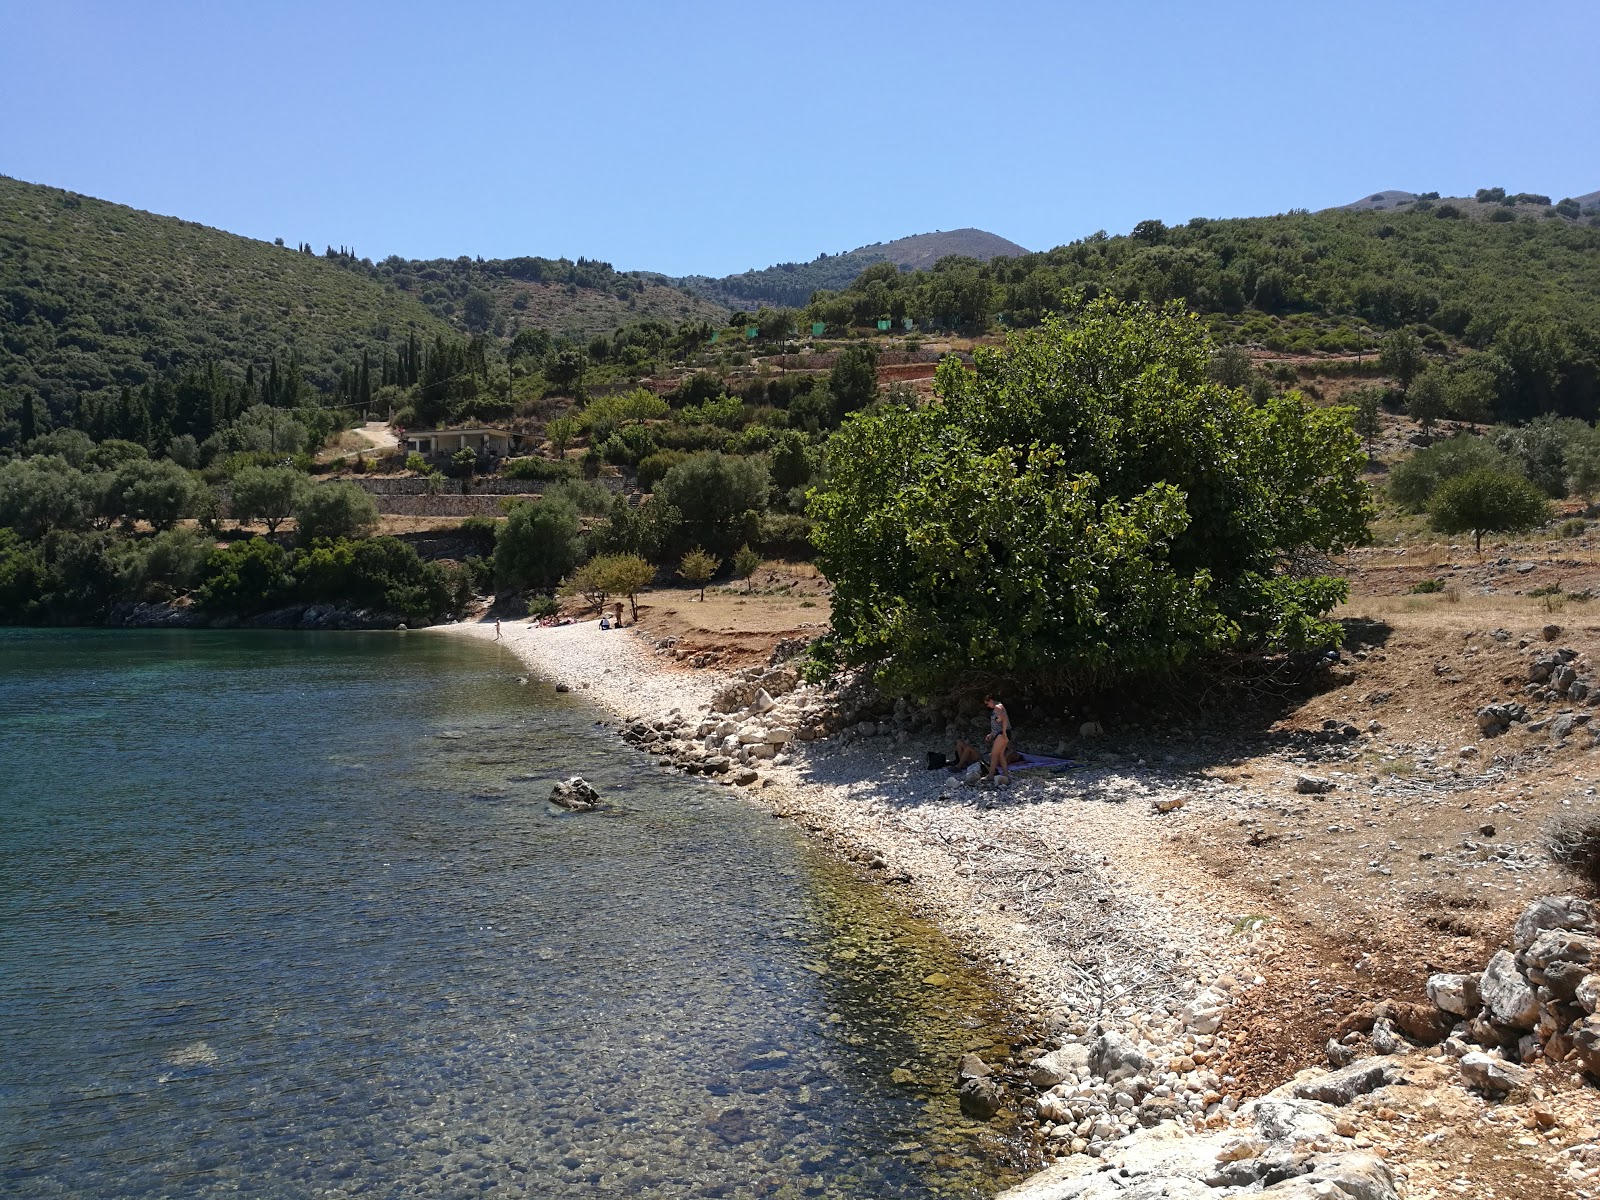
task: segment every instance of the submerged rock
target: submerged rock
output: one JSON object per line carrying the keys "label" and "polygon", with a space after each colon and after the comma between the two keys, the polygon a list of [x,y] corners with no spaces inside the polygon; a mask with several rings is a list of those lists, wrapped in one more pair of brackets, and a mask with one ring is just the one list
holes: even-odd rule
{"label": "submerged rock", "polygon": [[572,811],[590,811],[599,806],[600,796],[596,789],[580,776],[575,776],[554,786],[549,798],[552,803]]}

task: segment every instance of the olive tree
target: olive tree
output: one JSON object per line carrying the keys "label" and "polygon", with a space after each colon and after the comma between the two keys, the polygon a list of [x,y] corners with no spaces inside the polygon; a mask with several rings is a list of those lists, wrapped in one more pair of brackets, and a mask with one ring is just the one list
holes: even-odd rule
{"label": "olive tree", "polygon": [[310,487],[301,497],[295,509],[298,541],[307,546],[319,538],[333,539],[365,536],[377,526],[379,516],[373,497],[353,483],[335,482]]}
{"label": "olive tree", "polygon": [[275,533],[282,521],[294,513],[310,486],[303,473],[289,467],[270,467],[248,466],[234,473],[231,481],[230,506],[234,519],[242,521],[260,519],[264,521],[269,533]]}
{"label": "olive tree", "polygon": [[496,532],[494,563],[497,582],[502,587],[551,589],[571,571],[579,560],[582,551],[578,512],[569,502],[555,498],[547,498],[538,502],[520,502],[512,506]]}
{"label": "olive tree", "polygon": [[1549,502],[1540,490],[1521,475],[1491,468],[1479,468],[1450,479],[1440,486],[1429,503],[1429,522],[1434,530],[1448,534],[1473,532],[1476,552],[1481,553],[1481,539],[1485,532],[1515,533],[1533,529],[1547,521],[1550,515]]}
{"label": "olive tree", "polygon": [[691,586],[699,588],[699,599],[704,602],[704,589],[721,565],[719,560],[714,556],[701,549],[697,548],[686,553],[681,559],[677,574]]}

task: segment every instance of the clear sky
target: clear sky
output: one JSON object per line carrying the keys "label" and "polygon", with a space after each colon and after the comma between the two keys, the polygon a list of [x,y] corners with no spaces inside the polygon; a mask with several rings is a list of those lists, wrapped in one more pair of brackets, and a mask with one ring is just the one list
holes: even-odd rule
{"label": "clear sky", "polygon": [[1039,250],[1103,229],[1123,233],[1140,219],[1251,215],[1340,204],[1385,187],[1459,194],[1494,185],[1561,196],[1600,190],[1600,5],[1480,3],[989,3],[508,3],[0,0],[0,172],[267,239],[353,246],[361,256],[592,256],[626,269],[721,274],[935,229],[979,226]]}

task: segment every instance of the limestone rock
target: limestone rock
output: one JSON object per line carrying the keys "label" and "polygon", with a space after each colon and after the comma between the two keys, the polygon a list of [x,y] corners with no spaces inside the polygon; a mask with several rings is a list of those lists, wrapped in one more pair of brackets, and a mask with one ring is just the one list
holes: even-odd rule
{"label": "limestone rock", "polygon": [[1513,929],[1513,948],[1519,951],[1526,949],[1540,932],[1547,929],[1595,930],[1597,926],[1597,911],[1592,903],[1574,896],[1546,896],[1535,901],[1520,915]]}
{"label": "limestone rock", "polygon": [[1280,1182],[1261,1191],[1259,1196],[1273,1200],[1396,1200],[1398,1193],[1394,1177],[1383,1158],[1367,1153],[1349,1153],[1341,1155],[1318,1156],[1311,1160],[1311,1169],[1306,1174]]}
{"label": "limestone rock", "polygon": [[1525,1068],[1508,1062],[1499,1056],[1481,1052],[1471,1052],[1459,1060],[1462,1077],[1469,1085],[1490,1093],[1505,1093],[1525,1085],[1529,1074]]}
{"label": "limestone rock", "polygon": [[1122,1035],[1114,1032],[1108,1032],[1098,1038],[1090,1052],[1089,1066],[1093,1074],[1111,1083],[1117,1083],[1143,1073],[1150,1067],[1150,1061],[1132,1042]]}
{"label": "limestone rock", "polygon": [[1483,1001],[1491,1016],[1498,1022],[1524,1029],[1532,1029],[1538,1018],[1538,1003],[1533,991],[1517,970],[1515,959],[1510,952],[1501,949],[1491,958],[1480,983]]}
{"label": "limestone rock", "polygon": [[1592,974],[1585,977],[1576,988],[1574,994],[1575,1001],[1587,1012],[1594,1013],[1600,1005],[1600,974]]}
{"label": "limestone rock", "polygon": [[554,786],[549,798],[552,803],[572,811],[589,811],[594,809],[600,804],[600,794],[580,776],[575,776]]}
{"label": "limestone rock", "polygon": [[1469,1016],[1478,1011],[1482,1003],[1478,975],[1439,973],[1429,977],[1425,988],[1429,999],[1444,1012],[1464,1017]]}
{"label": "limestone rock", "polygon": [[1299,1099],[1319,1101],[1337,1106],[1347,1105],[1358,1096],[1366,1094],[1391,1083],[1399,1076],[1398,1066],[1382,1057],[1370,1057],[1353,1062],[1348,1066],[1317,1078],[1300,1082],[1292,1086],[1292,1095]]}
{"label": "limestone rock", "polygon": [[962,1113],[980,1120],[989,1120],[1000,1110],[1002,1099],[1001,1090],[991,1077],[965,1077],[958,1086],[958,1100]]}
{"label": "limestone rock", "polygon": [[1084,1046],[1071,1044],[1032,1060],[1030,1082],[1036,1088],[1047,1089],[1055,1086],[1073,1075],[1088,1070],[1089,1050]]}
{"label": "limestone rock", "polygon": [[1296,778],[1294,788],[1295,792],[1302,794],[1324,794],[1334,791],[1336,785],[1330,780],[1309,775],[1301,775]]}
{"label": "limestone rock", "polygon": [[1184,1006],[1181,1015],[1186,1030],[1194,1034],[1206,1035],[1215,1033],[1220,1026],[1223,1014],[1231,999],[1226,994],[1214,988],[1207,988]]}
{"label": "limestone rock", "polygon": [[1525,965],[1532,968],[1545,968],[1556,962],[1575,963],[1589,963],[1600,959],[1600,939],[1593,934],[1567,929],[1546,929],[1540,931],[1519,956]]}

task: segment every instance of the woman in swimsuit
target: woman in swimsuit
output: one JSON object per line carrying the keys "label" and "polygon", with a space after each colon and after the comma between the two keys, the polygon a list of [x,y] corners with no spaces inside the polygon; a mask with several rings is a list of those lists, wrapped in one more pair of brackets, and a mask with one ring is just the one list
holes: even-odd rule
{"label": "woman in swimsuit", "polygon": [[991,746],[989,771],[991,778],[1003,778],[1008,784],[1011,780],[1007,752],[1011,734],[1011,724],[1004,706],[991,696],[985,696],[984,703],[990,711],[990,732],[987,739]]}

